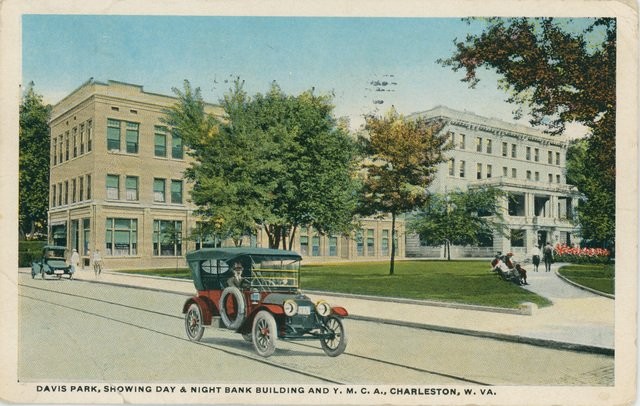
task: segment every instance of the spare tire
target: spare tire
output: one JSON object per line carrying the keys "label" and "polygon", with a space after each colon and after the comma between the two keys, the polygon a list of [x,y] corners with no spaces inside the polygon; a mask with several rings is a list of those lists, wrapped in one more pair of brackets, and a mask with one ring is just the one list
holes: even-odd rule
{"label": "spare tire", "polygon": [[[224,289],[221,295],[219,303],[219,309],[221,318],[225,326],[229,329],[236,330],[241,326],[245,319],[246,315],[246,304],[242,292],[237,287],[233,286]],[[234,319],[232,321],[227,312],[227,300],[230,295],[234,297],[237,306]]]}

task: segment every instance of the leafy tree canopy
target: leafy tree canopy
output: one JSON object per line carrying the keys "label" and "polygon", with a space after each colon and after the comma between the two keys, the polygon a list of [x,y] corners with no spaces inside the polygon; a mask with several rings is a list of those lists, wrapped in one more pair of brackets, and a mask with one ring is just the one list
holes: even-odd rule
{"label": "leafy tree canopy", "polygon": [[36,93],[33,83],[30,83],[25,92],[20,106],[19,119],[19,218],[20,234],[21,238],[31,238],[36,233],[46,233],[47,225],[47,214],[49,199],[49,175],[50,139],[48,123],[50,116],[50,106],[43,104],[42,96]]}
{"label": "leafy tree canopy", "polygon": [[257,226],[265,227],[271,247],[290,248],[297,228],[301,226],[311,226],[322,232],[342,232],[351,225],[356,202],[355,183],[352,175],[355,168],[355,148],[353,140],[334,118],[330,95],[316,95],[310,90],[297,96],[285,95],[274,82],[268,92],[251,97],[245,92],[241,81],[237,81],[220,102],[225,114],[223,120],[216,120],[204,112],[204,105],[198,90],[192,90],[186,81],[184,92],[177,92],[180,101],[168,114],[168,121],[184,138],[186,143],[193,151],[194,162],[185,174],[193,183],[192,200],[199,207],[198,212],[223,231],[235,238],[254,233]]}
{"label": "leafy tree canopy", "polygon": [[447,258],[450,260],[449,245],[478,245],[481,240],[491,238],[495,232],[505,233],[505,227],[500,202],[505,195],[501,190],[493,188],[478,188],[465,191],[456,191],[445,194],[436,194],[431,196],[428,203],[416,213],[408,225],[408,229],[420,236],[421,241],[431,246],[439,246],[444,245],[447,253]]}
{"label": "leafy tree canopy", "polygon": [[362,164],[364,175],[362,193],[359,212],[366,215],[391,213],[392,219],[392,243],[390,269],[390,274],[394,274],[395,236],[395,222],[397,215],[410,211],[424,204],[428,198],[426,188],[433,182],[437,169],[437,165],[445,160],[444,152],[449,146],[447,136],[440,133],[441,123],[430,122],[422,118],[406,119],[392,108],[384,117],[370,115],[365,118],[365,129],[369,136],[361,138],[362,149],[366,156]]}

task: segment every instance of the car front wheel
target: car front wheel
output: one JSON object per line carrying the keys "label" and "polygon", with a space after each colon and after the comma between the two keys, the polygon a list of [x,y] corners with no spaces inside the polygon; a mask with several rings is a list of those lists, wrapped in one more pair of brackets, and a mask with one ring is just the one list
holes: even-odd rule
{"label": "car front wheel", "polygon": [[334,357],[343,353],[346,348],[347,342],[347,337],[341,320],[334,316],[329,316],[325,321],[325,333],[327,336],[321,339],[321,345],[324,351],[329,356]]}
{"label": "car front wheel", "polygon": [[253,322],[252,331],[253,345],[258,354],[264,357],[268,357],[274,353],[276,347],[277,333],[277,326],[274,317],[267,311],[263,310],[258,312]]}
{"label": "car front wheel", "polygon": [[198,341],[202,338],[204,331],[202,312],[199,306],[195,303],[190,305],[190,306],[185,316],[185,328],[187,336],[191,341]]}

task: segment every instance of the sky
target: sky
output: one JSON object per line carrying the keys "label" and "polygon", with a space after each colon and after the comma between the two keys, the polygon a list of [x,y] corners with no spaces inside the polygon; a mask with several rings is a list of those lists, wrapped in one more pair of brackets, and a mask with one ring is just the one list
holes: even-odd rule
{"label": "sky", "polygon": [[[172,95],[172,87],[181,88],[185,78],[195,87],[200,87],[205,101],[215,103],[230,89],[232,78],[241,77],[249,94],[265,93],[274,79],[286,93],[295,94],[313,88],[318,94],[334,93],[335,115],[348,117],[354,130],[361,126],[364,114],[385,112],[393,105],[399,113],[406,115],[440,105],[514,123],[512,112],[516,107],[505,102],[507,95],[497,88],[497,76],[491,71],[481,71],[480,82],[474,90],[460,80],[463,75],[437,63],[438,58],[447,58],[455,51],[454,40],[482,31],[479,24],[470,25],[458,18],[403,18],[155,16],[77,15],[23,15],[22,20],[22,84],[34,83],[36,92],[42,95],[46,103],[56,103],[90,78],[103,82],[114,80],[143,86],[144,91]],[[388,83],[385,92],[376,91],[375,81]]]}

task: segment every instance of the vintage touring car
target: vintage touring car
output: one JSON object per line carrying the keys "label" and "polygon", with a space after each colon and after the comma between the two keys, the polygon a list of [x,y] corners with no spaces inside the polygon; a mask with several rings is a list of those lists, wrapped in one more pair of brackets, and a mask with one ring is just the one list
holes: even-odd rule
{"label": "vintage touring car", "polygon": [[330,356],[338,356],[345,350],[347,341],[342,319],[349,314],[343,307],[331,307],[325,300],[313,303],[310,298],[300,292],[299,269],[301,256],[292,251],[261,248],[206,248],[187,253],[186,257],[197,293],[186,301],[183,307],[187,337],[194,342],[202,338],[205,327],[223,327],[241,334],[245,340],[250,341],[259,355],[267,357],[274,353],[278,340],[319,340],[325,353]]}
{"label": "vintage touring car", "polygon": [[32,262],[31,273],[33,279],[38,274],[40,274],[42,279],[45,279],[45,275],[55,276],[59,279],[61,279],[63,275],[67,275],[70,279],[73,277],[73,273],[71,269],[71,265],[67,264],[65,260],[65,255],[66,247],[50,245],[45,245],[42,250],[42,258]]}

